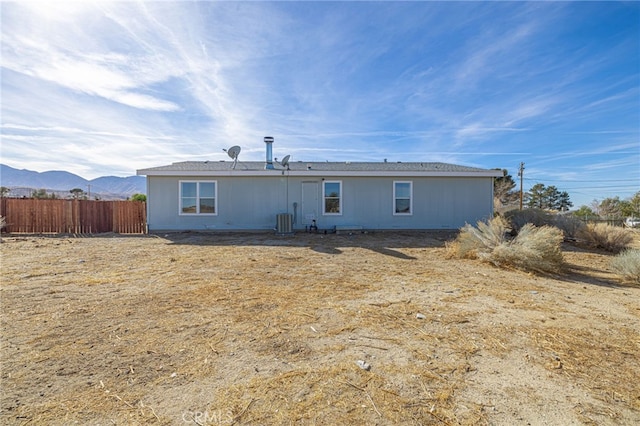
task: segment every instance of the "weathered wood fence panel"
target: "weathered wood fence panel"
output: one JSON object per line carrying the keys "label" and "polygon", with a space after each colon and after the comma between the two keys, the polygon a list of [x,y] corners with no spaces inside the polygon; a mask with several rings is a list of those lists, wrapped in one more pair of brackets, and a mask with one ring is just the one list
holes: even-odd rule
{"label": "weathered wood fence panel", "polygon": [[5,217],[6,226],[3,232],[14,233],[68,233],[85,234],[111,232],[126,234],[137,234],[146,233],[146,203],[134,201],[104,201],[82,200],[37,199],[0,198],[0,215]]}

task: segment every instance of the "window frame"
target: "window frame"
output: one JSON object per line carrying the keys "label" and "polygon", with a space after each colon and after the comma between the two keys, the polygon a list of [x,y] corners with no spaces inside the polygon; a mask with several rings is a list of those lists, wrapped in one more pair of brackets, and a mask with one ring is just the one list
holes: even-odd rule
{"label": "window frame", "polygon": [[[393,181],[393,203],[392,207],[394,216],[413,216],[413,181]],[[397,184],[409,184],[409,197],[398,197],[396,193]],[[398,199],[409,200],[409,212],[397,212],[397,203]]]}
{"label": "window frame", "polygon": [[[322,180],[322,212],[323,216],[338,216],[342,215],[343,211],[343,202],[342,204],[343,197],[343,185],[342,180]],[[335,184],[339,184],[339,192],[338,197],[327,197],[326,190],[326,184]],[[338,212],[327,212],[326,207],[328,206],[326,205],[327,198],[333,199],[337,198],[338,202]]]}
{"label": "window frame", "polygon": [[[179,180],[178,212],[179,216],[218,216],[218,184],[217,180]],[[213,205],[214,213],[200,213],[202,199],[209,199],[212,197],[201,197],[201,189],[200,188],[201,184],[214,184]],[[196,212],[192,213],[186,212],[183,211],[183,198],[195,198],[196,202]],[[183,184],[187,183],[192,183],[196,184],[196,192],[195,197],[183,197]]]}

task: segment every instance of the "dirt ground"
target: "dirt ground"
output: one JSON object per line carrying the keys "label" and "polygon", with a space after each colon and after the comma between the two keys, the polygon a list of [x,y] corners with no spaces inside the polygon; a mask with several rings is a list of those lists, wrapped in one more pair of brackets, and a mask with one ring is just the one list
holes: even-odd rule
{"label": "dirt ground", "polygon": [[477,261],[446,259],[444,244],[456,235],[444,232],[396,233],[345,235],[300,234],[284,237],[267,234],[226,234],[180,233],[139,236],[104,235],[89,237],[4,236],[1,246],[1,424],[40,424],[295,425],[424,425],[432,424],[553,425],[640,425],[640,287],[622,284],[608,267],[612,255],[565,246],[566,273],[554,277],[500,269]]}

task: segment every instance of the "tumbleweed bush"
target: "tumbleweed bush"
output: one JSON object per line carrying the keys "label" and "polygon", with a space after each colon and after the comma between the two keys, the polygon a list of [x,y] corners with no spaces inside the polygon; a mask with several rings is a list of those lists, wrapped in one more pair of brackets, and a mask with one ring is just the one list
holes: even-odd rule
{"label": "tumbleweed bush", "polygon": [[531,224],[526,224],[520,230],[517,236],[512,240],[499,245],[490,253],[484,254],[480,257],[498,266],[505,267],[512,267],[523,270],[538,272],[557,272],[562,268],[563,258],[561,250],[561,244],[564,238],[562,231],[557,228],[549,226],[536,227]]}
{"label": "tumbleweed bush", "polygon": [[464,258],[477,258],[500,267],[513,268],[529,271],[540,272],[556,272],[561,269],[563,261],[561,246],[564,237],[562,231],[557,228],[549,226],[537,227],[531,224],[525,224],[520,230],[517,236],[512,239],[507,238],[508,226],[504,220],[498,217],[485,222],[478,222],[476,227],[467,224],[461,230],[455,241],[448,246],[448,252],[451,257]]}
{"label": "tumbleweed bush", "polygon": [[454,242],[448,246],[448,252],[451,257],[462,258],[478,258],[479,254],[493,251],[496,246],[503,244],[506,240],[506,234],[508,230],[506,221],[500,217],[495,217],[486,222],[478,221],[476,227],[468,224],[461,228],[458,236]]}

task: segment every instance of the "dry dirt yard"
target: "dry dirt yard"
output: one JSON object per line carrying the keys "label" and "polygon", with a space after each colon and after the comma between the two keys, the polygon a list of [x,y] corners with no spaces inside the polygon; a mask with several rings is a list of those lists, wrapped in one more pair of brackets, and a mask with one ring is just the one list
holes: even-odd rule
{"label": "dry dirt yard", "polygon": [[216,234],[180,233],[138,236],[103,235],[91,237],[4,236],[1,251],[1,424],[60,425],[76,424],[259,425],[379,425],[472,424],[517,425],[640,424],[640,287],[621,284],[608,266],[611,255],[564,246],[566,273],[559,276],[538,276],[518,271],[503,270],[477,261],[446,259],[444,244],[456,234],[423,232],[340,235],[297,234],[286,238],[268,234]]}

